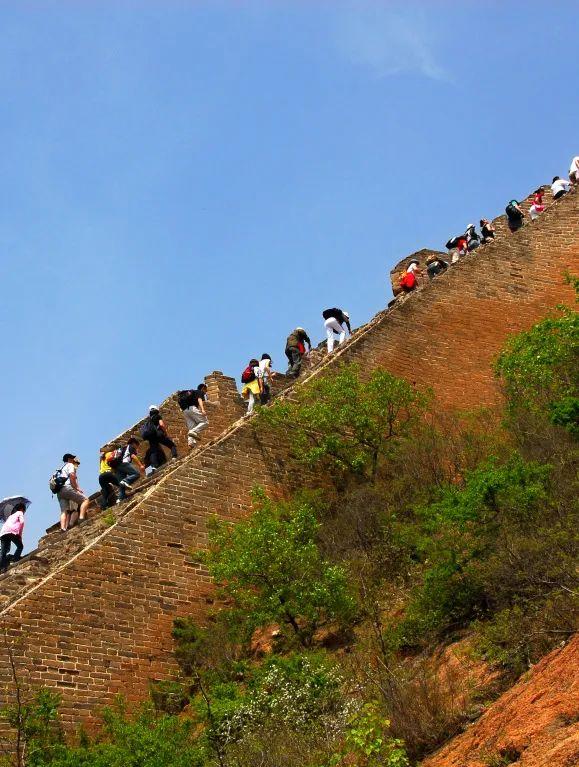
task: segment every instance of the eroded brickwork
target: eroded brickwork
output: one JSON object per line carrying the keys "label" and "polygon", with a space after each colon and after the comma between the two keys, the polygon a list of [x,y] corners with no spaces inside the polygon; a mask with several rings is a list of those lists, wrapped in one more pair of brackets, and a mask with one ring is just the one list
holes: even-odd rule
{"label": "eroded brickwork", "polygon": [[[232,388],[231,405],[222,403],[226,433],[172,466],[126,508],[111,527],[101,519],[92,520],[90,533],[72,531],[70,541],[83,534],[82,547],[67,551],[42,579],[37,579],[1,612],[2,625],[15,644],[15,656],[35,684],[52,686],[62,694],[65,720],[72,725],[89,718],[118,691],[133,700],[144,697],[149,680],[165,677],[174,670],[170,632],[174,617],[191,613],[202,621],[213,595],[208,575],[191,554],[206,543],[206,520],[213,515],[234,521],[249,511],[252,486],[260,483],[268,492],[283,495],[299,480],[289,474],[283,445],[266,437],[257,438],[248,420],[231,425],[242,406]],[[443,407],[470,407],[492,402],[498,395],[489,365],[508,334],[527,328],[558,302],[572,299],[571,290],[561,282],[564,270],[579,271],[578,193],[553,205],[538,221],[483,248],[410,296],[405,296],[358,331],[340,351],[303,376],[318,375],[343,362],[356,361],[366,373],[382,366],[423,386],[431,386]],[[169,402],[167,420],[182,445],[183,427]],[[5,657],[0,665],[0,682],[10,681]]]}

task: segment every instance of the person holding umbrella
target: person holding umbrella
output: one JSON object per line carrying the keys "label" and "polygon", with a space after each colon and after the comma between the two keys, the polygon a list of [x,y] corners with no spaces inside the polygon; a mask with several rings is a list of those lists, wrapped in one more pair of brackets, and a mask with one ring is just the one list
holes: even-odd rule
{"label": "person holding umbrella", "polygon": [[[0,503],[0,512],[5,520],[0,530],[0,572],[6,572],[9,560],[16,563],[21,557],[23,548],[22,535],[24,524],[24,514],[30,501],[22,497],[15,497],[17,498],[6,499]],[[15,551],[13,555],[8,554],[13,542],[15,546]],[[3,516],[8,513],[7,517]]]}

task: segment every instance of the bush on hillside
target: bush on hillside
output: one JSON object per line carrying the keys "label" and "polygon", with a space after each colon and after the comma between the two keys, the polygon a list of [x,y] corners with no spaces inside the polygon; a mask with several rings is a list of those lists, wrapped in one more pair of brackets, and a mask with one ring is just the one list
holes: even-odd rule
{"label": "bush on hillside", "polygon": [[250,517],[234,525],[215,521],[209,532],[209,550],[200,554],[228,604],[226,611],[234,625],[242,629],[246,637],[256,628],[276,622],[303,646],[308,646],[316,630],[330,621],[347,628],[356,613],[356,604],[343,568],[324,559],[316,541],[320,525],[313,501],[305,497],[286,502],[274,502],[258,491],[255,496],[254,511]]}
{"label": "bush on hillside", "polygon": [[394,453],[399,445],[406,440],[424,412],[429,399],[428,395],[420,392],[410,383],[380,369],[373,371],[367,380],[363,380],[356,365],[345,366],[329,375],[316,378],[296,389],[293,399],[280,399],[261,411],[258,423],[263,428],[280,430],[286,435],[290,424],[289,437],[294,458],[309,466],[328,467],[340,477],[349,473],[373,481],[376,477],[380,463]]}
{"label": "bush on hillside", "polygon": [[561,306],[558,315],[545,318],[530,329],[511,338],[496,362],[495,371],[503,382],[509,415],[516,418],[525,413],[547,419],[552,424],[562,427],[575,437],[579,439],[579,314],[571,308]]}

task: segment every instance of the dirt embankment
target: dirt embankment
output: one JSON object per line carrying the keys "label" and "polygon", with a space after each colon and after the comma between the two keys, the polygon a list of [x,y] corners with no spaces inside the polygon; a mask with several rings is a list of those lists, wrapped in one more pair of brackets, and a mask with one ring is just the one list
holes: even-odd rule
{"label": "dirt embankment", "polygon": [[511,764],[521,767],[576,767],[579,763],[579,635],[575,635],[565,646],[552,652],[544,658],[512,688],[498,699],[467,731],[455,738],[422,763],[422,767],[500,767]]}

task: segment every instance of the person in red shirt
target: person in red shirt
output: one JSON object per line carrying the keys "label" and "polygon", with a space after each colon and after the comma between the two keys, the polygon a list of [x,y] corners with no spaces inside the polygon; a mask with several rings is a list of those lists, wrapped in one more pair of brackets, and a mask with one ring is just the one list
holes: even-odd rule
{"label": "person in red shirt", "polygon": [[531,220],[535,220],[545,209],[545,205],[543,203],[543,190],[539,187],[534,193],[532,203],[529,211]]}

